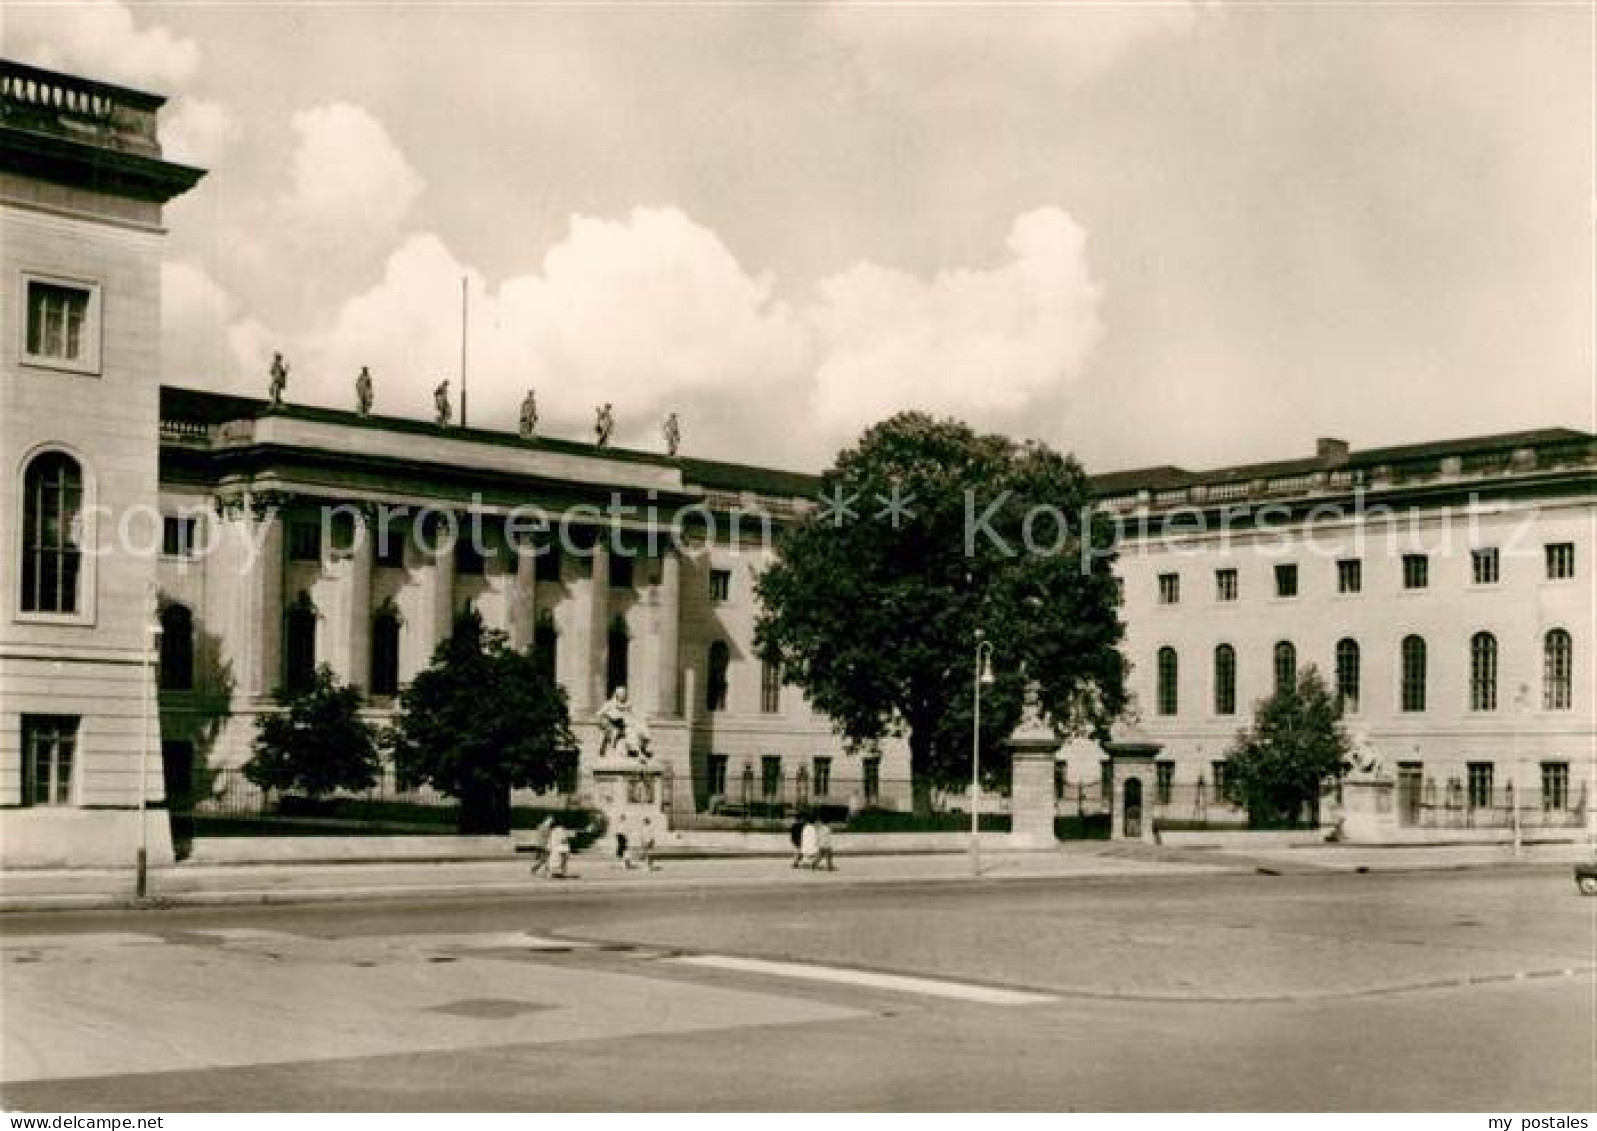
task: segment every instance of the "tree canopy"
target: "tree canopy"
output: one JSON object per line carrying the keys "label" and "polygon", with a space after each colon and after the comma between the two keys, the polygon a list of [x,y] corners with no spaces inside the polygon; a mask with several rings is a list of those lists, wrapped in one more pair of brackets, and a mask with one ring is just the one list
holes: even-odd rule
{"label": "tree canopy", "polygon": [[1294,822],[1316,814],[1322,787],[1345,771],[1352,746],[1340,721],[1341,707],[1314,666],[1302,669],[1295,679],[1258,704],[1252,724],[1240,732],[1227,756],[1229,789],[1248,811],[1250,823],[1261,826]]}
{"label": "tree canopy", "polygon": [[961,422],[905,412],[874,426],[823,475],[822,505],[780,535],[777,559],[760,577],[756,644],[852,744],[867,747],[891,736],[907,736],[919,800],[926,784],[952,785],[970,778],[974,652],[980,634],[992,643],[996,683],[982,692],[983,767],[1002,775],[1001,744],[1019,720],[1028,680],[1036,683],[1042,712],[1060,733],[1103,733],[1125,706],[1124,663],[1117,647],[1123,634],[1112,575],[1112,536],[1105,519],[1090,514],[1087,480],[1076,460],[1038,444],[979,434]]}
{"label": "tree canopy", "polygon": [[313,799],[340,789],[356,791],[370,789],[376,782],[380,764],[375,731],[359,714],[364,701],[358,688],[339,684],[331,668],[323,664],[316,671],[311,686],[298,694],[279,693],[280,712],[258,714],[251,758],[243,766],[244,777],[259,787],[281,791],[298,791]]}
{"label": "tree canopy", "polygon": [[529,653],[514,650],[503,632],[486,629],[478,613],[469,609],[456,618],[451,635],[437,646],[430,667],[417,675],[400,697],[399,712],[388,736],[399,778],[407,783],[428,784],[461,802],[460,832],[503,832],[509,829],[509,795],[512,788],[549,789],[570,777],[577,760],[577,743],[571,731],[566,696]]}

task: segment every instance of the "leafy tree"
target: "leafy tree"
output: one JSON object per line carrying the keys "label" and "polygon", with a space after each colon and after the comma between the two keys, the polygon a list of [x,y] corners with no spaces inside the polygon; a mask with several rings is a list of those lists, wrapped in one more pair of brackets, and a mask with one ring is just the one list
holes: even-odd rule
{"label": "leafy tree", "polygon": [[1253,724],[1239,733],[1227,756],[1229,790],[1246,807],[1251,825],[1266,826],[1295,822],[1305,814],[1316,815],[1322,786],[1345,771],[1352,747],[1340,720],[1340,706],[1314,666],[1299,671],[1296,680],[1257,705]]}
{"label": "leafy tree", "polygon": [[400,712],[387,737],[401,781],[428,784],[461,802],[460,833],[505,833],[510,829],[510,791],[514,788],[547,789],[574,771],[578,748],[570,727],[565,693],[543,672],[531,653],[513,650],[504,633],[485,628],[479,614],[469,609],[456,618],[451,635],[436,648],[429,668],[418,675],[400,697]]}
{"label": "leafy tree", "polygon": [[1042,711],[1059,733],[1103,733],[1125,706],[1124,665],[1117,647],[1123,632],[1112,575],[1112,534],[1105,517],[1090,514],[1087,480],[1076,460],[1038,444],[979,434],[960,422],[904,412],[873,427],[823,475],[823,505],[782,533],[777,560],[760,578],[756,643],[763,657],[781,663],[786,674],[854,747],[870,747],[891,736],[908,737],[917,811],[927,812],[931,785],[957,786],[969,780],[975,645],[981,633],[992,642],[996,683],[982,692],[982,766],[996,780],[1008,769],[1001,745],[1019,720],[1028,680],[1037,683]]}
{"label": "leafy tree", "polygon": [[375,730],[359,714],[364,702],[358,687],[339,684],[331,668],[323,664],[317,669],[311,686],[300,693],[279,692],[280,712],[257,715],[251,758],[243,767],[245,777],[260,788],[285,792],[298,791],[314,799],[339,789],[359,791],[374,786],[380,766]]}

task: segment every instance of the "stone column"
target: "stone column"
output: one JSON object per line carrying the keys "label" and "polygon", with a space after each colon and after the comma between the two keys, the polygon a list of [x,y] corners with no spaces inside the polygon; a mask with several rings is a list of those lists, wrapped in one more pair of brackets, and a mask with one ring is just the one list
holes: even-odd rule
{"label": "stone column", "polygon": [[519,651],[525,651],[532,643],[535,631],[537,611],[536,602],[536,561],[532,545],[513,545],[516,558],[515,578],[510,593],[510,637],[512,646]]}
{"label": "stone column", "polygon": [[1342,783],[1343,802],[1339,838],[1352,843],[1390,843],[1396,839],[1398,817],[1394,803],[1395,780],[1386,774],[1356,773],[1348,776]]}
{"label": "stone column", "polygon": [[585,624],[584,639],[578,643],[586,648],[581,659],[582,665],[580,683],[585,699],[580,705],[584,715],[594,712],[605,699],[606,646],[608,631],[609,587],[609,548],[602,531],[595,543],[591,560],[590,585],[582,615]]}
{"label": "stone column", "polygon": [[253,551],[248,582],[248,623],[245,630],[254,634],[257,643],[253,652],[248,684],[249,692],[258,697],[271,696],[281,682],[285,560],[284,527],[281,510],[286,500],[278,496],[261,494],[250,498],[248,504],[253,523],[251,530]]}
{"label": "stone column", "polygon": [[430,599],[431,625],[423,666],[428,662],[436,645],[448,637],[452,629],[454,610],[454,586],[455,564],[453,540],[445,538],[442,528],[445,524],[440,523],[440,528],[433,531]]}
{"label": "stone column", "polygon": [[655,642],[657,651],[656,714],[673,718],[679,713],[678,690],[679,669],[681,562],[674,547],[666,544],[661,551],[661,571],[655,610]]}
{"label": "stone column", "polygon": [[348,617],[346,654],[348,669],[345,676],[347,682],[369,691],[371,648],[371,602],[374,547],[374,525],[370,511],[363,506],[353,519],[352,540],[346,578],[346,613]]}
{"label": "stone column", "polygon": [[1010,740],[1012,755],[1010,844],[1015,847],[1040,849],[1053,847],[1056,842],[1054,825],[1055,809],[1055,759],[1058,742],[1051,734],[1017,736]]}

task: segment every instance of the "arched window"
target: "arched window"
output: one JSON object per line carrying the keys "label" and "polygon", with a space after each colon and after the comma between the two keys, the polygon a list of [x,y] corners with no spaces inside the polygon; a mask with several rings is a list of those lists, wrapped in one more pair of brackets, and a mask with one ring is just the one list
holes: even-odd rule
{"label": "arched window", "polygon": [[81,517],[83,496],[82,473],[77,461],[60,452],[47,452],[32,459],[24,472],[24,513],[21,610],[27,612],[70,614],[80,612],[79,590],[82,556],[77,527]]}
{"label": "arched window", "polygon": [[706,694],[705,704],[708,711],[714,712],[726,710],[728,695],[728,674],[730,659],[729,645],[722,641],[717,641],[711,644],[708,653],[708,667],[705,690]]}
{"label": "arched window", "polygon": [[1214,649],[1214,710],[1216,714],[1225,715],[1235,714],[1236,708],[1236,658],[1234,648],[1228,644],[1221,644]]}
{"label": "arched window", "polygon": [[1470,709],[1474,711],[1495,711],[1497,705],[1498,645],[1494,636],[1487,632],[1478,632],[1472,636],[1470,644]]}
{"label": "arched window", "polygon": [[1159,649],[1156,666],[1157,679],[1156,700],[1158,715],[1176,715],[1178,708],[1178,657],[1174,648],[1166,646]]}
{"label": "arched window", "polygon": [[539,674],[548,684],[553,685],[558,682],[558,650],[559,634],[551,616],[545,610],[539,616],[533,635],[533,650],[536,669]]}
{"label": "arched window", "polygon": [[193,689],[194,643],[193,619],[190,610],[182,604],[170,604],[161,613],[160,665],[159,680],[161,689],[179,691]]}
{"label": "arched window", "polygon": [[1404,638],[1401,644],[1401,709],[1406,712],[1419,712],[1426,710],[1427,658],[1425,641],[1417,635],[1411,635]]}
{"label": "arched window", "polygon": [[1274,647],[1273,660],[1274,688],[1277,693],[1295,687],[1297,666],[1295,645],[1288,641],[1279,641]]}
{"label": "arched window", "polygon": [[612,693],[618,688],[628,686],[630,636],[624,620],[618,616],[612,621],[607,634],[606,673],[606,694]]}
{"label": "arched window", "polygon": [[393,696],[399,693],[400,647],[402,621],[397,610],[390,600],[373,613],[371,628],[369,691],[372,696]]}
{"label": "arched window", "polygon": [[1351,638],[1345,638],[1337,642],[1335,654],[1336,693],[1343,712],[1357,712],[1359,708],[1361,677],[1361,656],[1359,644]]}
{"label": "arched window", "polygon": [[302,692],[315,685],[317,612],[307,593],[302,591],[285,614],[284,659],[284,689],[291,694]]}
{"label": "arched window", "polygon": [[1546,710],[1569,710],[1572,706],[1573,671],[1572,638],[1565,629],[1552,629],[1545,634],[1544,641],[1543,704]]}

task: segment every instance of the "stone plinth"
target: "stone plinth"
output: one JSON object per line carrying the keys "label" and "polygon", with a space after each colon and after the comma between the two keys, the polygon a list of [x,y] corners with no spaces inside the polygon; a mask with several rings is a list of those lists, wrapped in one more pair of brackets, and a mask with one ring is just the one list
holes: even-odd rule
{"label": "stone plinth", "polygon": [[1340,839],[1355,843],[1383,843],[1393,840],[1398,824],[1395,802],[1395,780],[1386,776],[1369,776],[1351,775],[1342,784],[1342,815],[1340,829]]}
{"label": "stone plinth", "polygon": [[1055,846],[1055,757],[1059,742],[1051,735],[1025,738],[1017,736],[1009,741],[1012,753],[1011,826],[1009,842],[1012,847],[1030,849],[1046,849]]}
{"label": "stone plinth", "polygon": [[593,804],[605,815],[605,848],[614,855],[617,834],[626,835],[630,844],[642,844],[649,841],[664,842],[668,828],[663,785],[664,769],[657,758],[646,762],[624,756],[613,755],[597,760],[591,768]]}

